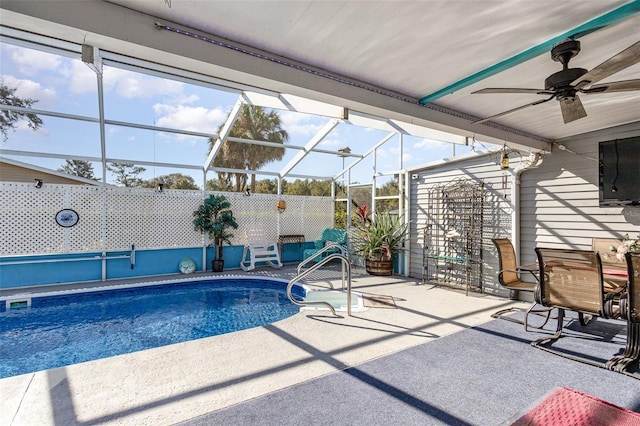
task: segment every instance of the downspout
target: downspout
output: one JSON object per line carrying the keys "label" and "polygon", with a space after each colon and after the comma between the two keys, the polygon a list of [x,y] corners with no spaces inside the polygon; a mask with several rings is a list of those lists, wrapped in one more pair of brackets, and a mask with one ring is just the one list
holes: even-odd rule
{"label": "downspout", "polygon": [[520,265],[520,183],[521,185],[520,175],[527,170],[537,167],[542,159],[541,153],[530,153],[529,157],[517,167],[514,170],[511,185],[511,238],[515,252],[516,264]]}

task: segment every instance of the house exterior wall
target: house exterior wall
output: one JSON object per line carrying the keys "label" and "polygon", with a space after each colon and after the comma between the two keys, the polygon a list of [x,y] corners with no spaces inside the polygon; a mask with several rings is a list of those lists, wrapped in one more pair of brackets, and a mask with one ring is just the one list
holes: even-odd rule
{"label": "house exterior wall", "polygon": [[[490,238],[509,236],[511,228],[511,202],[510,197],[511,177],[513,168],[518,166],[522,160],[518,155],[511,158],[511,170],[505,171],[499,167],[500,153],[491,154],[473,154],[461,160],[452,162],[446,162],[428,167],[424,169],[410,172],[410,202],[411,234],[417,236],[411,245],[410,256],[410,267],[409,276],[422,279],[423,269],[424,228],[427,222],[427,213],[426,209],[429,192],[434,185],[446,184],[458,178],[466,179],[484,183],[485,193],[483,214],[484,220],[482,235],[483,255],[483,286],[485,292],[504,296],[508,294],[499,285],[496,278],[498,266],[497,255]],[[506,177],[506,187],[503,188],[503,181]]]}
{"label": "house exterior wall", "polygon": [[0,181],[7,182],[28,182],[33,183],[35,179],[41,179],[46,184],[71,184],[80,185],[84,184],[76,180],[67,178],[60,176],[18,166],[6,163],[0,163]]}
{"label": "house exterior wall", "polygon": [[[536,263],[534,247],[566,247],[576,249],[592,249],[592,238],[621,238],[627,233],[634,239],[640,234],[640,207],[599,207],[598,194],[598,142],[640,135],[640,122],[618,128],[558,141],[550,153],[544,154],[536,167],[526,170],[520,175],[519,202],[520,238],[519,250],[521,264]],[[484,182],[486,190],[484,214],[483,245],[483,260],[484,292],[505,296],[509,294],[497,282],[498,258],[490,238],[501,237],[513,238],[511,231],[511,213],[513,206],[511,195],[514,171],[527,156],[524,152],[521,159],[516,153],[510,155],[511,168],[506,172],[499,168],[499,153],[475,156],[428,166],[422,169],[410,171],[410,212],[412,231],[418,238],[411,244],[409,276],[421,279],[423,270],[423,246],[421,228],[425,226],[428,190],[432,185],[446,183],[456,178],[465,178]],[[508,176],[507,187],[503,189],[502,180],[505,172]],[[640,173],[640,159],[638,159],[638,173]],[[567,149],[558,149],[558,144]]]}
{"label": "house exterior wall", "polygon": [[[534,247],[538,246],[551,247],[567,247],[575,249],[592,249],[592,238],[621,238],[627,233],[635,239],[640,233],[640,207],[599,207],[598,194],[598,142],[640,135],[640,123],[634,126],[625,126],[614,131],[600,132],[584,136],[558,141],[567,150],[560,150],[556,144],[551,153],[544,156],[540,166],[523,174],[521,181],[521,262],[528,263],[535,261]],[[637,171],[640,175],[640,159],[637,159]]]}

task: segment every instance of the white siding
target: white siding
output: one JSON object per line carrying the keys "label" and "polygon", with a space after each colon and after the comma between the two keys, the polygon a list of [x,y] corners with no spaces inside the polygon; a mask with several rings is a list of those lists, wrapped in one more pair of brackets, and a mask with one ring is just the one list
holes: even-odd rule
{"label": "white siding", "polygon": [[[567,147],[566,151],[554,147],[551,154],[545,155],[540,166],[522,175],[521,182],[521,234],[522,262],[535,261],[534,253],[535,246],[552,247],[568,247],[576,249],[590,249],[592,245],[592,238],[622,238],[626,232],[635,238],[640,232],[640,207],[599,207],[598,194],[598,142],[603,141],[640,135],[640,124],[636,123],[614,130],[610,130],[559,141],[558,143]],[[640,159],[637,159],[638,169],[640,174]]]}
{"label": "white siding", "polygon": [[[618,128],[564,140],[557,142],[568,148],[564,150],[556,148],[542,156],[542,162],[536,167],[525,171],[520,177],[520,263],[525,264],[536,262],[534,247],[568,247],[576,249],[591,249],[592,238],[622,238],[626,233],[635,238],[640,232],[640,207],[599,207],[598,194],[598,142],[618,138],[626,138],[640,135],[640,122]],[[425,225],[428,188],[436,184],[446,183],[460,177],[484,182],[486,191],[483,238],[484,262],[484,287],[486,292],[507,296],[506,292],[497,283],[498,256],[490,239],[496,237],[511,237],[511,218],[512,202],[510,196],[513,171],[521,161],[516,154],[512,155],[507,188],[502,189],[502,179],[505,172],[499,168],[499,153],[471,157],[439,164],[412,171],[410,185],[412,232],[418,238],[411,244],[410,259],[411,264],[409,275],[421,279],[423,264],[423,246],[421,228]],[[638,174],[640,170],[640,159],[638,159]]]}
{"label": "white siding", "polygon": [[[426,223],[426,208],[429,188],[437,184],[445,184],[457,178],[462,178],[484,183],[486,192],[484,203],[483,249],[483,285],[485,292],[498,294],[504,296],[509,294],[499,286],[496,279],[498,266],[497,254],[495,248],[491,242],[491,238],[500,237],[509,237],[511,230],[511,208],[510,191],[512,180],[512,170],[520,164],[520,159],[516,153],[511,158],[511,167],[508,172],[501,170],[499,164],[500,157],[498,153],[477,155],[411,172],[410,193],[411,201],[410,214],[411,218],[412,235],[417,235],[416,241],[411,244],[410,259],[411,264],[409,275],[416,278],[421,278],[423,271],[423,235],[422,230]],[[507,176],[507,186],[503,189],[503,176]]]}

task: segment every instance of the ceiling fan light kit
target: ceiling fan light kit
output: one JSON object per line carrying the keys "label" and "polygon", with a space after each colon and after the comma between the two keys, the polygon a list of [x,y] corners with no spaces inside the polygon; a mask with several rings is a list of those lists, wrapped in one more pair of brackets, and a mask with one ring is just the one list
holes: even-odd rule
{"label": "ceiling fan light kit", "polygon": [[596,85],[593,84],[630,66],[640,62],[640,42],[637,42],[628,48],[620,52],[589,71],[583,68],[569,68],[569,61],[580,52],[581,46],[579,40],[567,39],[554,46],[551,51],[552,60],[562,63],[563,69],[547,77],[544,90],[521,88],[487,88],[473,92],[471,94],[506,93],[527,93],[548,96],[548,98],[534,102],[482,119],[472,122],[476,124],[483,123],[508,114],[555,99],[559,101],[564,123],[568,123],[588,116],[577,93],[590,94],[640,90],[640,79],[627,80]]}

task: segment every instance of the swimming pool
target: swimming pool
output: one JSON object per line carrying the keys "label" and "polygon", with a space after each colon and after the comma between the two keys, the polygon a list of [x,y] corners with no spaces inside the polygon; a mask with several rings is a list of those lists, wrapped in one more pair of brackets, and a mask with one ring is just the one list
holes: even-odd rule
{"label": "swimming pool", "polygon": [[[299,311],[299,307],[293,304],[286,295],[286,282],[272,279],[225,278],[112,289],[9,300],[0,302],[0,378],[68,365],[241,330],[261,326],[292,316]],[[304,298],[303,287],[293,286],[293,295]]]}

